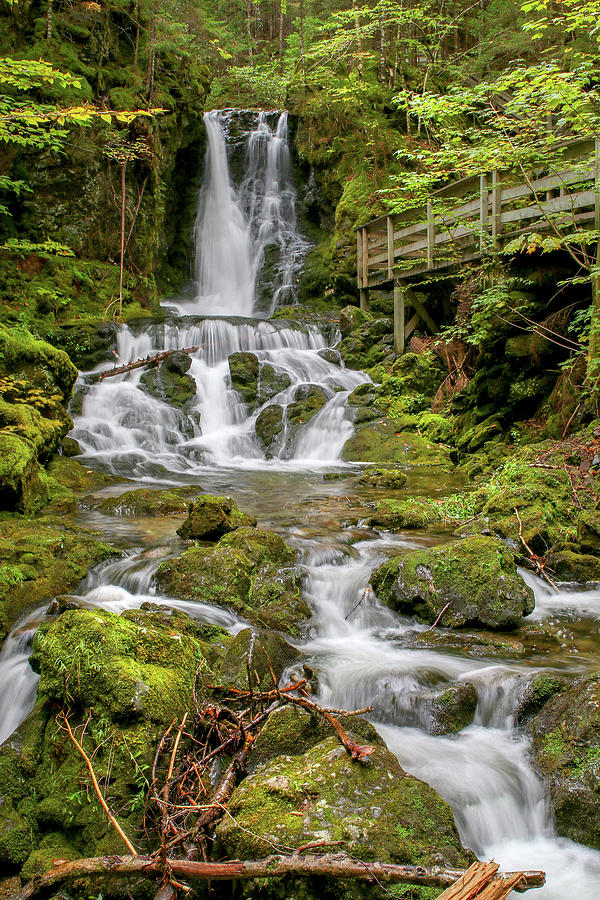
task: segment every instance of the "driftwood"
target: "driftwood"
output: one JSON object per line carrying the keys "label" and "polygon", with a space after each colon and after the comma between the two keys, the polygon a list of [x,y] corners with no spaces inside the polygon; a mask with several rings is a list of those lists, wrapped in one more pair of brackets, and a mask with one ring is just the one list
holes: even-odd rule
{"label": "driftwood", "polygon": [[[290,876],[321,876],[351,878],[369,882],[405,883],[425,886],[450,887],[466,875],[465,871],[431,867],[363,862],[341,855],[303,856],[296,854],[290,856],[272,856],[265,859],[252,861],[207,862],[182,859],[169,859],[169,872],[178,879],[222,881]],[[151,856],[111,856],[82,859],[63,864],[30,882],[12,900],[27,900],[46,896],[68,882],[86,877],[97,878],[117,877],[124,878],[140,876],[161,879],[164,874],[163,861]],[[510,873],[499,880],[503,882],[509,879],[516,885],[510,889],[525,890],[545,884],[544,872]],[[447,898],[476,897],[478,894],[456,894],[447,894]],[[496,864],[488,864],[496,874]],[[489,895],[498,898],[506,895]]]}
{"label": "driftwood", "polygon": [[193,347],[164,351],[153,356],[148,356],[145,358],[101,372],[98,376],[98,380],[102,380],[106,378],[122,374],[138,368],[155,365],[167,358],[175,353],[181,352],[190,354],[198,351],[201,347],[201,345]]}
{"label": "driftwood", "polygon": [[514,890],[521,892],[537,885],[527,883],[525,878],[534,873],[518,873],[498,874],[499,864],[492,862],[476,862],[450,887],[439,896],[437,900],[503,900]]}

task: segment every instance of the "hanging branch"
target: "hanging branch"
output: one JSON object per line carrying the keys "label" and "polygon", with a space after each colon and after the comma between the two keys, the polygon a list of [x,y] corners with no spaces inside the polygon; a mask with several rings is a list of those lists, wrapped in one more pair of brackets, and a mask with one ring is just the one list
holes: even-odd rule
{"label": "hanging branch", "polygon": [[174,354],[179,352],[191,354],[201,349],[201,345],[193,347],[164,351],[153,356],[148,356],[145,358],[101,372],[97,377],[100,380],[122,374],[132,370],[146,366],[152,366]]}

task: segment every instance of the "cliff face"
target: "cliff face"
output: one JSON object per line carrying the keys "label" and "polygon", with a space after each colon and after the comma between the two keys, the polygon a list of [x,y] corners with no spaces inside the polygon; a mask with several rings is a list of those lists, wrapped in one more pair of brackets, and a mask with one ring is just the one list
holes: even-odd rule
{"label": "cliff face", "polygon": [[[38,335],[60,343],[56,328],[71,331],[75,324],[97,322],[118,292],[118,266],[120,246],[121,169],[118,151],[123,141],[144,147],[140,158],[129,161],[126,168],[126,235],[131,228],[125,259],[124,318],[131,318],[153,308],[159,289],[169,291],[187,278],[190,236],[204,137],[202,117],[210,83],[210,70],[198,57],[178,52],[176,45],[160,39],[150,10],[145,17],[139,4],[114,8],[90,2],[72,3],[54,1],[50,21],[47,2],[26,2],[0,10],[0,53],[17,58],[42,58],[79,78],[80,87],[27,93],[26,102],[52,102],[63,108],[90,102],[110,110],[162,109],[155,118],[137,118],[130,126],[97,122],[87,128],[72,128],[61,153],[16,151],[14,146],[0,150],[0,167],[12,178],[23,178],[30,190],[8,201],[12,217],[0,221],[0,238],[15,237],[37,243],[49,238],[70,248],[74,256],[50,256],[44,253],[0,254],[1,318],[33,328]],[[78,344],[83,351],[84,337],[65,341],[76,357]]]}

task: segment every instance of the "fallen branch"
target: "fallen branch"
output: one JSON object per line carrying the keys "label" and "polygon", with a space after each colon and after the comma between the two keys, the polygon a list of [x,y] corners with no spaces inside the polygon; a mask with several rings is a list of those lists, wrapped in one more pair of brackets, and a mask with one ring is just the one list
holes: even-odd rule
{"label": "fallen branch", "polygon": [[450,606],[452,601],[449,601],[443,608],[440,612],[433,624],[426,631],[430,631],[437,626],[441,619],[443,615]]}
{"label": "fallen branch", "polygon": [[125,373],[135,369],[147,366],[152,366],[174,354],[179,352],[191,354],[201,349],[201,344],[194,347],[164,351],[153,356],[148,356],[145,358],[120,366],[102,372],[97,376],[99,380]]}
{"label": "fallen branch", "polygon": [[[296,854],[290,856],[272,856],[262,860],[219,862],[194,861],[186,859],[169,859],[170,874],[177,879],[187,879],[223,881],[290,876],[323,876],[349,878],[370,882],[404,883],[447,888],[466,875],[464,870],[358,861],[341,855],[304,856]],[[144,876],[148,878],[162,878],[164,874],[164,863],[153,856],[105,856],[67,862],[31,880],[12,900],[27,900],[44,897],[56,892],[57,887],[84,877],[98,878],[117,877],[126,878]],[[518,874],[519,880],[516,890],[526,890],[545,885],[545,874],[539,870],[520,873],[508,873],[503,877],[509,879]]]}
{"label": "fallen branch", "polygon": [[535,566],[537,575],[545,580],[558,592],[558,587],[551,577],[547,573],[545,570],[546,561],[545,557],[540,557],[535,554],[532,549],[526,541],[523,535],[523,524],[517,508],[515,506],[514,510],[519,524],[519,536],[522,543],[529,555],[529,560]]}

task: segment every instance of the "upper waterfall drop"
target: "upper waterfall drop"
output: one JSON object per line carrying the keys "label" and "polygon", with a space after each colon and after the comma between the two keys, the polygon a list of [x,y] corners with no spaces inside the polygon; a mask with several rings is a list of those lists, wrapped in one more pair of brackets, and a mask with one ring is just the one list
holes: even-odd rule
{"label": "upper waterfall drop", "polygon": [[205,112],[204,119],[207,135],[207,151],[195,225],[195,273],[193,310],[187,303],[185,311],[209,315],[269,316],[277,307],[295,300],[295,284],[309,245],[299,232],[296,215],[296,197],[288,135],[288,113],[258,112],[255,126],[246,134],[244,156],[244,174],[240,184],[235,186],[230,173],[227,145],[229,130],[237,111]]}

